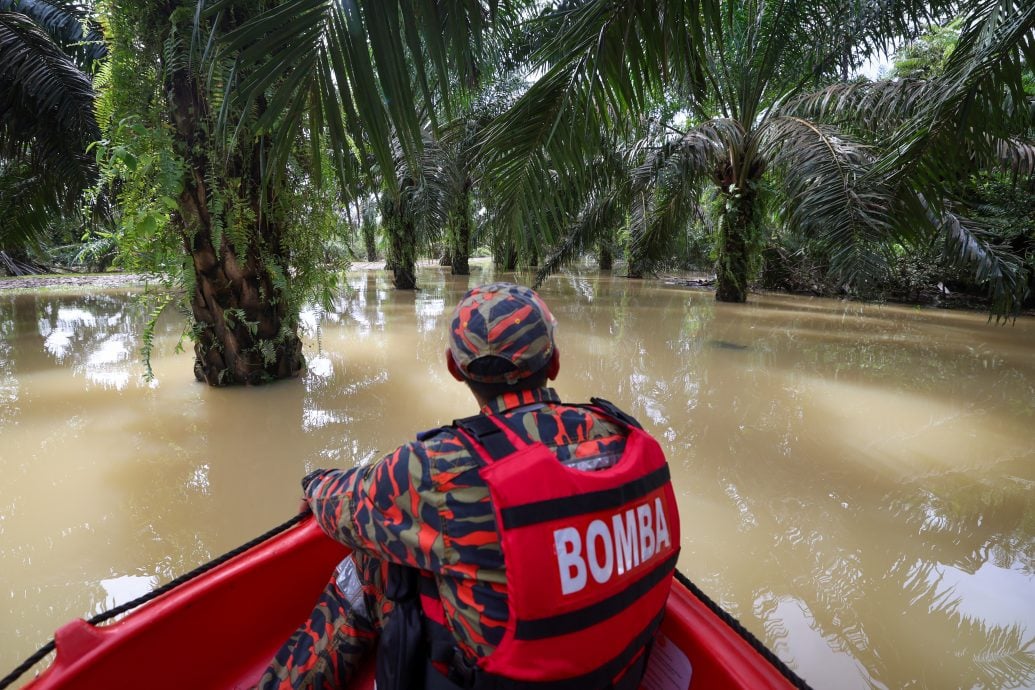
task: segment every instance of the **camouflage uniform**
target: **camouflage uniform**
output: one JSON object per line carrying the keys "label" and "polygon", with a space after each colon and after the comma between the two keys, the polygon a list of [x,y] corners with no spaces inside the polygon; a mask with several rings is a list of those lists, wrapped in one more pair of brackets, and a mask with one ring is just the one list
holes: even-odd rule
{"label": "camouflage uniform", "polygon": [[[433,573],[447,622],[460,649],[471,659],[491,654],[503,637],[508,611],[503,558],[488,488],[477,472],[481,465],[449,430],[429,431],[370,466],[344,470],[326,470],[307,477],[306,496],[321,527],[331,536],[354,549],[353,559],[363,591],[345,592],[349,579],[329,583],[312,615],[278,654],[261,681],[260,688],[343,688],[366,653],[372,649],[391,604],[382,596],[388,562],[409,566]],[[560,462],[590,471],[609,466],[620,458],[625,446],[625,430],[585,409],[562,405],[553,389],[543,388],[506,394],[488,403],[481,413],[497,415],[527,443],[541,442],[553,449]]]}

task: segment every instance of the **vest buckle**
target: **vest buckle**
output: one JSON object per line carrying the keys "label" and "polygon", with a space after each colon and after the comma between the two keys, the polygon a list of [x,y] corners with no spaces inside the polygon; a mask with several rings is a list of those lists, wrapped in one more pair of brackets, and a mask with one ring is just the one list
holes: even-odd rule
{"label": "vest buckle", "polygon": [[469,661],[460,649],[454,647],[454,653],[451,661],[449,664],[449,675],[451,680],[463,688],[473,688],[475,684],[475,679],[478,668],[476,664]]}

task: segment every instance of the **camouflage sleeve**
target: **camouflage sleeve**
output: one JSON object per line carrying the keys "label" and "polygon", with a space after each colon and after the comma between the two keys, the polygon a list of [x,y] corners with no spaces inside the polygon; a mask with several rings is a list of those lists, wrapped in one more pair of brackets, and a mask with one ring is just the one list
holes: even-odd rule
{"label": "camouflage sleeve", "polygon": [[433,485],[422,445],[418,443],[407,443],[372,465],[346,470],[328,470],[306,476],[305,495],[318,522],[326,533],[342,543],[378,558],[431,571],[438,571],[444,557],[444,545],[440,518],[435,499],[439,494]]}

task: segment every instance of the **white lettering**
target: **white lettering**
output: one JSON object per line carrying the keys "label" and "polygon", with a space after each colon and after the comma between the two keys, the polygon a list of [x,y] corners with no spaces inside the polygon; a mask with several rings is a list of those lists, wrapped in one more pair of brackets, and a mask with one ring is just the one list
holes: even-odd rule
{"label": "white lettering", "polygon": [[563,527],[553,532],[554,544],[559,570],[562,595],[578,593],[586,587],[590,574],[596,583],[603,584],[612,579],[616,573],[622,576],[673,546],[662,499],[656,498],[652,501],[610,516],[610,522],[606,519],[593,519],[583,531],[573,526]]}
{"label": "white lettering", "polygon": [[[614,565],[614,554],[612,542],[606,523],[601,520],[594,520],[589,526],[586,537],[588,558],[590,571],[596,583],[604,583],[611,578]],[[598,559],[599,553],[597,545],[598,540],[602,543],[604,559],[602,564]]]}
{"label": "white lettering", "polygon": [[663,544],[670,548],[672,547],[667,524],[667,519],[664,512],[662,502],[660,498],[655,498],[654,505],[656,517],[657,549],[660,554]]}
{"label": "white lettering", "polygon": [[637,538],[634,511],[630,509],[625,512],[625,525],[623,530],[621,514],[613,515],[612,522],[615,539],[615,551],[617,555],[617,566],[618,574],[623,574],[639,564],[639,552],[636,546]]}
{"label": "white lettering", "polygon": [[581,555],[582,542],[578,532],[573,526],[554,531],[555,546],[560,572],[562,594],[567,595],[579,591],[585,587],[587,579],[586,566],[585,562]]}
{"label": "white lettering", "polygon": [[655,536],[652,524],[652,519],[651,508],[649,504],[645,504],[637,507],[637,514],[639,531],[640,551],[640,558],[641,562],[647,561],[654,555],[655,549]]}

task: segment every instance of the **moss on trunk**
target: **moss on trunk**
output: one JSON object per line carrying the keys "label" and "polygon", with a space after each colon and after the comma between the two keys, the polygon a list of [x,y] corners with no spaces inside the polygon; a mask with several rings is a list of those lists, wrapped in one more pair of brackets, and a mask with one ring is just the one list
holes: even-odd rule
{"label": "moss on trunk", "polygon": [[719,221],[718,255],[716,269],[716,301],[742,303],[747,301],[747,287],[755,248],[757,231],[757,214],[755,194],[751,191],[728,194],[725,208]]}
{"label": "moss on trunk", "polygon": [[295,330],[287,300],[271,300],[264,297],[278,293],[272,273],[252,256],[239,262],[236,252],[224,237],[220,251],[216,253],[207,234],[199,232],[195,237],[191,251],[195,272],[195,283],[190,305],[194,321],[196,378],[213,386],[262,384],[273,380],[297,376],[303,368],[302,343]]}
{"label": "moss on trunk", "polygon": [[602,241],[599,245],[598,252],[598,266],[600,270],[612,270],[613,266],[613,255],[609,244]]}
{"label": "moss on trunk", "polygon": [[193,322],[196,378],[213,386],[252,385],[297,376],[305,365],[294,306],[288,294],[290,252],[282,240],[281,228],[273,213],[274,203],[263,204],[263,194],[274,198],[277,191],[264,182],[259,161],[269,153],[263,139],[239,146],[226,161],[227,170],[214,171],[212,144],[207,139],[212,113],[199,77],[185,69],[172,70],[167,79],[168,109],[177,134],[176,147],[186,164],[188,174],[178,201],[179,212],[172,215],[194,269],[193,292],[189,299]]}
{"label": "moss on trunk", "polygon": [[471,231],[470,202],[470,180],[468,180],[455,210],[451,216],[449,223],[450,246],[449,250],[451,270],[451,275],[470,275],[469,263]]}

